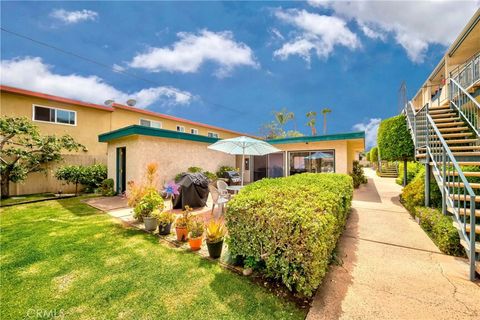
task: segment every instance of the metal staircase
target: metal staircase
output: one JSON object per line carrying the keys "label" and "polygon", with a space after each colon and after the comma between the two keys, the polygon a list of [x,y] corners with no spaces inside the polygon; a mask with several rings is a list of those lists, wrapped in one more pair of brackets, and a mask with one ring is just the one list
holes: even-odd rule
{"label": "metal staircase", "polygon": [[432,174],[442,193],[442,212],[452,216],[454,225],[459,232],[460,241],[466,252],[469,259],[470,270],[469,274],[472,281],[476,278],[476,272],[480,274],[480,148],[479,139],[480,105],[456,80],[450,79],[449,86],[449,96],[447,100],[434,106],[427,104],[419,110],[415,110],[409,101],[405,106],[404,112],[414,143],[417,160],[426,165],[426,184],[425,193],[426,205],[429,206],[429,188],[430,174]]}

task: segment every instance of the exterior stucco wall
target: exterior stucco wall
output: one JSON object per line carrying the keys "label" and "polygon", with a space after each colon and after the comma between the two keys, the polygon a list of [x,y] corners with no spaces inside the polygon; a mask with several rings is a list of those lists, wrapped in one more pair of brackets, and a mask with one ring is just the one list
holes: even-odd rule
{"label": "exterior stucco wall", "polygon": [[176,174],[186,171],[188,167],[194,166],[201,167],[204,171],[216,172],[221,165],[235,166],[235,156],[207,149],[208,144],[199,142],[143,136],[133,136],[108,142],[108,176],[116,181],[116,147],[126,147],[126,180],[141,183],[144,177],[145,168],[148,163],[154,162],[158,164],[158,181],[157,185],[160,189],[165,182],[172,180]]}

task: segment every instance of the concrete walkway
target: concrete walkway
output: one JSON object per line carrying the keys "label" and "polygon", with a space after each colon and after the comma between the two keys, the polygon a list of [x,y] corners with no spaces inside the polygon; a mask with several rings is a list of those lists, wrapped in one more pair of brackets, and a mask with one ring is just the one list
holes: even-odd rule
{"label": "concrete walkway", "polygon": [[355,192],[352,211],[345,231],[339,243],[340,256],[343,261],[342,266],[332,266],[315,298],[307,319],[311,320],[318,319],[480,319],[480,283],[468,282],[468,267],[465,260],[444,255],[437,248],[430,239],[399,202],[400,186],[396,185],[394,179],[376,177],[374,170],[366,169],[369,183]]}

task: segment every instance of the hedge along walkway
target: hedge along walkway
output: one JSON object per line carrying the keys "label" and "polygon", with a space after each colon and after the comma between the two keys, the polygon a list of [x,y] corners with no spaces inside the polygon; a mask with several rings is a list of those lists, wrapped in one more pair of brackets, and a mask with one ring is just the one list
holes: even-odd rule
{"label": "hedge along walkway", "polygon": [[343,266],[332,266],[317,293],[307,318],[311,320],[322,319],[480,319],[480,281],[475,283],[468,281],[468,268],[465,259],[456,258],[442,254],[399,202],[400,186],[396,185],[394,179],[377,177],[373,170],[365,169],[369,180],[368,184],[355,191],[352,211],[345,231],[339,242],[339,256],[343,261]]}

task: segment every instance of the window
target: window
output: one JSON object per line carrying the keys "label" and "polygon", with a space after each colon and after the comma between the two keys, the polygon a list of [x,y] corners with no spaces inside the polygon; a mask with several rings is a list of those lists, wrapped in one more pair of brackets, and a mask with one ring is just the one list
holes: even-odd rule
{"label": "window", "polygon": [[191,128],[190,132],[191,130],[191,134],[193,134],[198,135],[199,133],[198,129],[192,128]]}
{"label": "window", "polygon": [[177,124],[176,130],[179,132],[185,132],[185,127],[183,126],[178,126]]}
{"label": "window", "polygon": [[294,152],[289,152],[289,167],[290,175],[307,172],[317,173],[324,172],[335,172],[335,155],[334,151],[330,150],[320,150],[316,151]]}
{"label": "window", "polygon": [[215,138],[219,138],[219,137],[218,133],[210,132],[208,132],[208,137]]}
{"label": "window", "polygon": [[155,128],[162,128],[162,123],[158,121],[156,121],[145,119],[140,119],[140,125]]}
{"label": "window", "polygon": [[76,112],[74,111],[55,108],[33,105],[33,120],[35,121],[50,122],[60,124],[72,125],[76,125]]}

